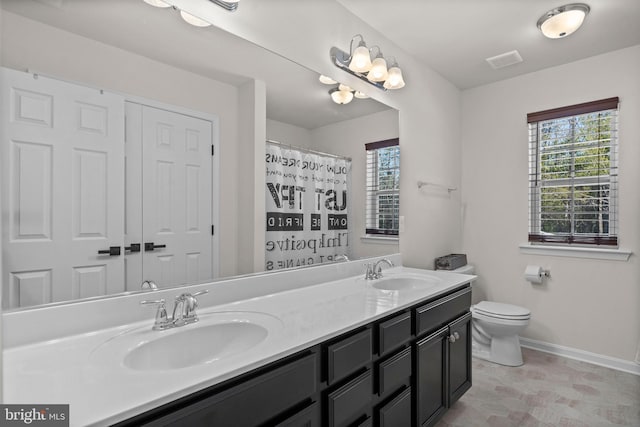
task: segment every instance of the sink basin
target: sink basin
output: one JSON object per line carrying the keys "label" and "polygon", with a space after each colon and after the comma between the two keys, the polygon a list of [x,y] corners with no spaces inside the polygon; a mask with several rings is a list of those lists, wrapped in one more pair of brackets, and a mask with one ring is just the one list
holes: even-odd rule
{"label": "sink basin", "polygon": [[114,361],[127,368],[138,371],[156,371],[182,369],[212,363],[232,357],[256,347],[267,340],[269,336],[282,326],[279,320],[267,314],[251,312],[220,312],[200,316],[200,322],[163,331],[151,331],[152,320],[147,326],[130,330],[108,340],[96,348],[92,353],[91,358],[94,363],[104,363],[113,364]]}
{"label": "sink basin", "polygon": [[410,275],[412,276],[384,277],[376,281],[371,285],[375,288],[380,290],[395,291],[403,291],[429,288],[434,286],[441,280],[438,278],[426,276]]}

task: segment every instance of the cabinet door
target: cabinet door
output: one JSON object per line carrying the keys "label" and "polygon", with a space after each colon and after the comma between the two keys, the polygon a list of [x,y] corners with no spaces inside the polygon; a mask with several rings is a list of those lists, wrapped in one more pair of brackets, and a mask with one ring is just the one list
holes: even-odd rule
{"label": "cabinet door", "polygon": [[449,328],[445,327],[416,343],[415,359],[416,405],[417,425],[422,427],[434,425],[437,420],[446,412],[447,396],[447,378],[446,371]]}
{"label": "cabinet door", "polygon": [[449,386],[448,407],[454,404],[471,386],[471,378],[472,374],[471,369],[471,324],[472,314],[468,313],[450,324],[449,327],[449,335],[455,338],[455,341],[449,340]]}

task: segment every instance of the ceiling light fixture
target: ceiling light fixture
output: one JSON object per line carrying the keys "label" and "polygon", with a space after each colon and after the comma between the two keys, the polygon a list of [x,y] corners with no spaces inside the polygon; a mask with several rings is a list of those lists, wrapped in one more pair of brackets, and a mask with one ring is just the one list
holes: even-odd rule
{"label": "ceiling light fixture", "polygon": [[547,12],[537,21],[537,26],[546,37],[556,39],[565,37],[576,31],[582,24],[590,9],[588,5],[581,3],[576,3],[558,7]]}
{"label": "ceiling light fixture", "polygon": [[[343,51],[336,47],[330,48],[330,56],[333,64],[337,67],[383,90],[392,89],[399,89],[405,86],[401,70],[394,59],[392,67],[388,69],[387,61],[384,57],[379,47],[375,46],[370,49],[367,47],[362,35],[357,34],[351,40],[349,53]],[[376,47],[378,52],[372,61],[371,53]],[[354,49],[354,43],[359,39],[358,46]]]}

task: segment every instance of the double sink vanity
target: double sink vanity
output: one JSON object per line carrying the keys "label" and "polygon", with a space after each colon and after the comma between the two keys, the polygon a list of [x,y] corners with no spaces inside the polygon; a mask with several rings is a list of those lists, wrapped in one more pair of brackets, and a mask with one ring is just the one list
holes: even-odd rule
{"label": "double sink vanity", "polygon": [[[363,261],[385,267],[365,273],[362,260],[231,279],[179,289],[168,289],[4,314],[5,330],[17,331],[5,336],[4,367],[4,403],[70,404],[70,425],[171,426],[430,426],[471,386],[470,283],[474,276],[401,267],[400,255],[387,257],[395,266],[388,266],[378,258]],[[188,304],[189,310],[175,310],[173,315],[164,314],[159,300],[167,300],[167,309],[177,296],[176,303]],[[189,322],[182,322],[182,315],[193,316]]]}

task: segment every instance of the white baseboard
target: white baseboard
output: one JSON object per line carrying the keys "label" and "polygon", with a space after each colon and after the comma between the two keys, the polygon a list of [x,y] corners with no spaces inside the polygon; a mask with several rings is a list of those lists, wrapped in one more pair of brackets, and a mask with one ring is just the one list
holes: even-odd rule
{"label": "white baseboard", "polygon": [[526,338],[520,337],[521,346],[524,347],[548,353],[605,367],[633,374],[640,376],[640,365],[633,362],[594,353],[582,350],[530,339]]}

